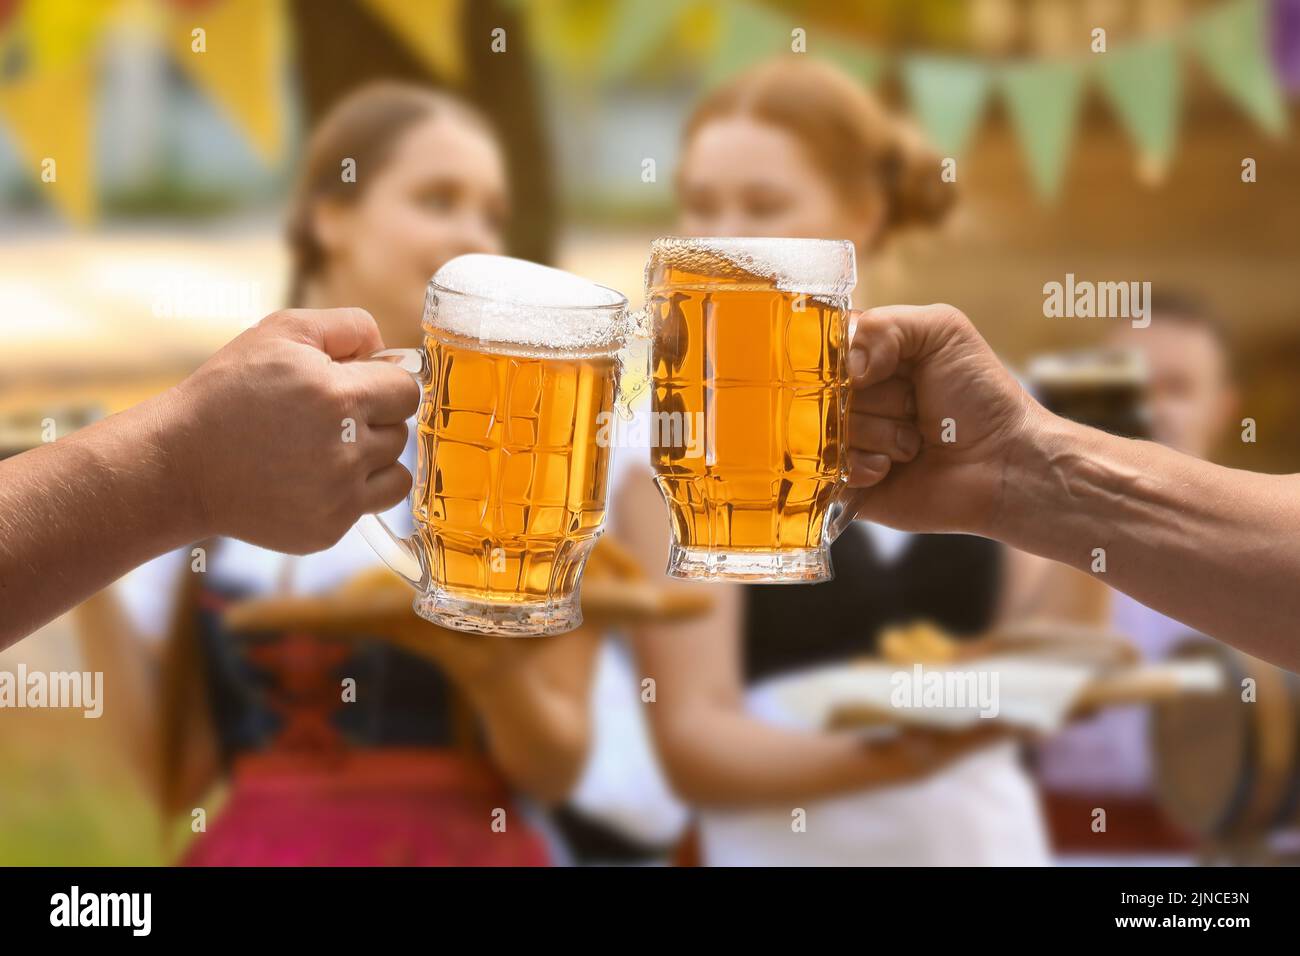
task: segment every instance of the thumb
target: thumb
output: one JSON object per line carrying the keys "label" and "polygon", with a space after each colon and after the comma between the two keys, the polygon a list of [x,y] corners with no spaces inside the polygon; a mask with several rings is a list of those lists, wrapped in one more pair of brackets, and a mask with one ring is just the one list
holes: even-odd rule
{"label": "thumb", "polygon": [[336,361],[364,357],[385,347],[375,320],[366,310],[354,307],[316,310],[296,309],[276,313],[262,323],[292,338],[318,349]]}

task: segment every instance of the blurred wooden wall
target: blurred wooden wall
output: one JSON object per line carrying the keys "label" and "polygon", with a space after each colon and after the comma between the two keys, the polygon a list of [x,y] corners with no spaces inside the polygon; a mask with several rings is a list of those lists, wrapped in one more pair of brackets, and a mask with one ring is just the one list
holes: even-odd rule
{"label": "blurred wooden wall", "polygon": [[[1300,472],[1300,109],[1292,109],[1289,133],[1281,140],[1270,139],[1217,93],[1192,83],[1177,150],[1163,180],[1153,184],[1139,167],[1135,148],[1095,92],[1085,108],[1059,201],[1051,205],[1035,198],[1018,145],[1004,115],[993,115],[959,166],[958,185],[965,197],[939,235],[903,237],[878,273],[866,277],[873,301],[948,301],[962,306],[1006,358],[1018,363],[1036,351],[1099,341],[1112,319],[1045,319],[1042,285],[1070,274],[1094,281],[1150,280],[1154,293],[1182,291],[1203,299],[1230,327],[1241,375],[1243,413],[1259,420],[1262,435],[1256,447],[1225,442],[1223,461],[1262,470]],[[1240,165],[1246,156],[1256,159],[1258,182],[1242,183]]]}

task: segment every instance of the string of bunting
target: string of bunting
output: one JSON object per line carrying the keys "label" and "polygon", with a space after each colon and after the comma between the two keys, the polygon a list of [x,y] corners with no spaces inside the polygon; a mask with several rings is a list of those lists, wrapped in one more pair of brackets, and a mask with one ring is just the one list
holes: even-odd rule
{"label": "string of bunting", "polygon": [[[282,161],[289,139],[289,114],[287,98],[288,16],[285,0],[0,0],[0,124],[24,165],[43,183],[45,194],[67,219],[79,225],[93,222],[98,212],[94,163],[98,61],[103,37],[115,30],[124,29],[149,36],[245,139],[254,154],[269,167]],[[394,32],[439,77],[450,84],[461,82],[464,70],[459,27],[463,0],[357,0],[378,21]]]}
{"label": "string of bunting", "polygon": [[[627,0],[595,5],[564,0],[507,1],[523,10],[540,55],[557,70],[607,83],[623,80],[662,53],[698,64],[704,85],[713,85],[760,60],[795,53],[831,59],[867,86],[876,83],[890,67],[898,70],[911,109],[928,136],[946,155],[959,156],[967,149],[995,95],[1002,98],[1024,154],[1032,184],[1048,200],[1059,193],[1087,84],[1094,81],[1135,143],[1146,168],[1164,170],[1175,152],[1181,108],[1183,58],[1193,56],[1222,91],[1265,132],[1277,136],[1286,130],[1286,108],[1278,73],[1300,74],[1300,49],[1278,48],[1276,68],[1268,44],[1268,16],[1276,11],[1278,43],[1300,46],[1300,0],[1224,0],[1167,34],[1142,38],[1096,54],[1005,62],[976,57],[909,53],[890,55],[858,40],[819,29],[807,32],[792,14],[749,0]],[[48,196],[71,221],[84,224],[96,218],[95,153],[96,67],[102,36],[121,27],[149,33],[243,135],[256,155],[271,166],[282,159],[287,142],[287,0],[0,0],[0,122],[29,170],[49,187]],[[465,65],[459,37],[464,0],[355,0],[398,37],[445,83],[463,84]]]}
{"label": "string of bunting", "polygon": [[[1269,135],[1282,135],[1286,126],[1286,110],[1278,74],[1285,63],[1300,64],[1300,24],[1284,32],[1288,16],[1300,22],[1297,0],[1227,0],[1195,16],[1167,34],[1140,38],[1093,54],[1087,36],[1080,37],[1081,53],[1068,57],[999,61],[981,57],[909,53],[891,55],[862,42],[821,29],[805,30],[805,19],[750,0],[622,0],[604,48],[611,51],[605,78],[618,80],[688,31],[684,19],[703,5],[716,20],[717,41],[702,64],[706,83],[714,84],[763,59],[793,53],[832,59],[870,86],[892,67],[898,70],[910,107],[931,141],[948,156],[960,156],[968,147],[994,96],[1001,96],[1022,149],[1034,188],[1045,199],[1057,196],[1075,133],[1081,102],[1090,81],[1095,81],[1137,147],[1146,170],[1164,171],[1175,151],[1182,101],[1182,63],[1185,55],[1197,59],[1217,86]],[[1279,67],[1274,66],[1268,44],[1268,17],[1276,4]]]}

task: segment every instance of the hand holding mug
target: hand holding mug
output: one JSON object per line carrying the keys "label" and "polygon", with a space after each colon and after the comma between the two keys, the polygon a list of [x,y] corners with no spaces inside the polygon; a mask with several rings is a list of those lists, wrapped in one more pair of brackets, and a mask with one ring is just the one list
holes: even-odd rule
{"label": "hand holding mug", "polygon": [[175,416],[174,437],[160,451],[175,461],[204,534],[231,536],[282,552],[306,553],[332,546],[362,514],[387,509],[402,500],[412,483],[410,473],[397,461],[407,441],[406,419],[415,411],[421,393],[408,374],[390,364],[350,361],[384,347],[373,317],[361,309],[285,310],[271,315],[227,344],[168,396],[167,411]]}
{"label": "hand holding mug", "polygon": [[979,531],[988,528],[1002,501],[1003,477],[1025,435],[1034,429],[1044,411],[1005,368],[965,315],[949,305],[883,307],[857,313],[849,358],[851,388],[848,445],[849,485],[870,490],[861,494],[857,516],[911,531]]}

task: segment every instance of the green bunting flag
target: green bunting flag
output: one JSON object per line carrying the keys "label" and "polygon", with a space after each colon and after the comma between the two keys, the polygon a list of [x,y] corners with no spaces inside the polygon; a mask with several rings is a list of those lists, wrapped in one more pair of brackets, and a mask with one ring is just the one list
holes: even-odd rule
{"label": "green bunting flag", "polygon": [[1094,57],[1100,85],[1144,158],[1152,159],[1161,169],[1168,162],[1174,148],[1180,111],[1180,81],[1179,62],[1173,41],[1167,38],[1134,43]]}
{"label": "green bunting flag", "polygon": [[885,65],[885,59],[882,54],[857,42],[830,35],[825,35],[820,29],[812,32],[807,41],[807,55],[819,59],[824,59],[833,63],[856,80],[867,86],[873,86],[881,74]]}
{"label": "green bunting flag", "polygon": [[916,56],[908,58],[903,67],[903,80],[911,106],[919,122],[931,140],[945,155],[954,156],[962,154],[971,133],[983,114],[989,91],[990,70],[986,65],[973,60],[930,56]]}
{"label": "green bunting flag", "polygon": [[617,6],[602,68],[606,80],[618,79],[636,70],[666,37],[691,0],[623,0]]}
{"label": "green bunting flag", "polygon": [[791,53],[792,31],[797,24],[758,5],[731,0],[723,11],[719,47],[711,55],[705,77],[705,86],[712,87],[753,64],[780,54]]}
{"label": "green bunting flag", "polygon": [[1285,108],[1275,73],[1271,65],[1266,44],[1265,6],[1260,0],[1235,0],[1198,18],[1188,30],[1189,44],[1218,85],[1240,105],[1265,130],[1275,135],[1280,134],[1286,127]]}
{"label": "green bunting flag", "polygon": [[1042,198],[1055,198],[1060,186],[1065,162],[1076,125],[1082,90],[1083,68],[1075,61],[1044,61],[1008,67],[1002,72],[1001,83],[1013,125],[1025,155],[1036,190]]}

